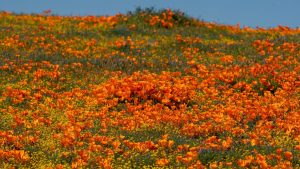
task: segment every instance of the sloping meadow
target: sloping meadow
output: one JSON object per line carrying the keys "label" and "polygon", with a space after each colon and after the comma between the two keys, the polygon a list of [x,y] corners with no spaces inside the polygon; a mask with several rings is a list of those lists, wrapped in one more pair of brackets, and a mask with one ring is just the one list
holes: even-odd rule
{"label": "sloping meadow", "polygon": [[205,22],[191,18],[179,11],[163,10],[159,11],[150,8],[113,16],[55,16],[48,13],[27,15],[0,12],[0,168],[178,168],[300,168],[300,29],[293,29],[282,26],[268,29],[233,26]]}

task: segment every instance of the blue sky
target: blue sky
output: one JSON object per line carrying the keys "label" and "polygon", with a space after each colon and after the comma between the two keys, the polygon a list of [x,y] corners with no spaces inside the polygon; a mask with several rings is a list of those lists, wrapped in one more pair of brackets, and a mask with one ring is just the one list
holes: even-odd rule
{"label": "blue sky", "polygon": [[118,13],[125,13],[130,10],[134,10],[137,6],[144,7],[154,7],[158,9],[164,8],[179,9],[189,15],[206,21],[210,21],[225,24],[229,24],[234,25],[238,23],[242,26],[261,27],[273,27],[278,25],[282,25],[292,27],[300,27],[300,0],[204,0],[127,0],[0,0],[0,10],[10,11],[20,13],[40,13],[44,10],[51,9],[54,14],[61,15],[112,15]]}

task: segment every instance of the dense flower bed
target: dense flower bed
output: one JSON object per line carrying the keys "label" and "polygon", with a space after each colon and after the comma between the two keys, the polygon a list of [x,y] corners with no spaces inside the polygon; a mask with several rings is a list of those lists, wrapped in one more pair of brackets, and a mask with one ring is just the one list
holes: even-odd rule
{"label": "dense flower bed", "polygon": [[147,9],[125,15],[107,16],[67,17],[51,15],[47,13],[36,15],[18,15],[7,12],[0,12],[0,168],[151,168],[155,167],[190,168],[300,168],[300,30],[281,26],[268,29],[230,26],[204,22],[185,16],[182,12],[168,10],[158,11]]}

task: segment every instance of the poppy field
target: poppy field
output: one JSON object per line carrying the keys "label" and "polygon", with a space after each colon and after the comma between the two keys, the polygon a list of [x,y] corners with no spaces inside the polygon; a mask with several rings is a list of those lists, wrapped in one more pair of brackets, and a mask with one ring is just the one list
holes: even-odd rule
{"label": "poppy field", "polygon": [[39,14],[17,14],[0,11],[0,168],[45,168],[49,169],[88,168],[237,168],[300,168],[300,28],[292,28],[281,26],[270,28],[254,28],[212,23],[192,18],[179,11],[146,9],[139,9],[135,11],[111,16],[62,16],[52,15],[49,11]]}

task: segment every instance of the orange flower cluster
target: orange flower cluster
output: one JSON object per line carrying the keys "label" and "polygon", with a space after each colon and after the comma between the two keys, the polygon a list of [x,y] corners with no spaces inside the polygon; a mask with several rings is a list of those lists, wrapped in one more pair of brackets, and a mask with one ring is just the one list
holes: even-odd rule
{"label": "orange flower cluster", "polygon": [[168,9],[164,12],[162,12],[161,16],[155,15],[157,16],[152,16],[149,22],[150,25],[152,26],[159,25],[165,28],[172,28],[174,26],[173,15],[174,15],[173,12],[169,9]]}
{"label": "orange flower cluster", "polygon": [[12,87],[7,87],[5,93],[3,93],[3,96],[7,97],[7,98],[12,100],[12,103],[16,104],[21,103],[25,100],[24,99],[28,98],[30,94],[30,91],[16,89],[10,88]]}
{"label": "orange flower cluster", "polygon": [[28,153],[27,153],[23,150],[12,150],[10,151],[0,150],[0,158],[1,160],[6,159],[4,160],[10,161],[14,160],[18,162],[24,163],[26,162],[30,159]]}
{"label": "orange flower cluster", "polygon": [[53,80],[58,78],[60,76],[60,72],[58,70],[59,66],[58,65],[54,65],[56,66],[52,69],[54,70],[48,71],[46,71],[42,69],[39,69],[33,73],[34,75],[34,80],[37,80],[43,77],[49,77]]}

